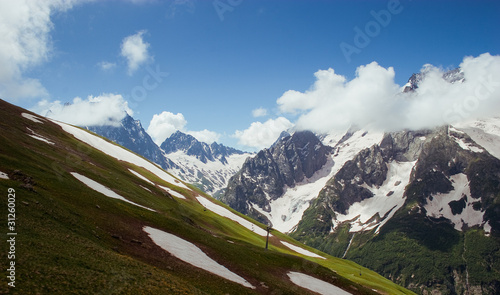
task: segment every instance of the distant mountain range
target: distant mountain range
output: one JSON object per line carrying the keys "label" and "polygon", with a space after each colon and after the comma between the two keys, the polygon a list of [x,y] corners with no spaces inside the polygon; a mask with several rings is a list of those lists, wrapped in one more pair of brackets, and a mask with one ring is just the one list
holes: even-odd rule
{"label": "distant mountain range", "polygon": [[209,144],[199,141],[191,135],[178,131],[165,140],[160,146],[156,145],[144,129],[141,123],[127,114],[121,121],[119,126],[86,126],[87,129],[107,138],[156,163],[166,170],[174,174],[184,181],[194,184],[204,191],[218,197],[224,190],[230,177],[238,171],[245,160],[250,154],[216,143]]}
{"label": "distant mountain range", "polygon": [[[306,244],[336,256],[351,259],[376,270],[396,282],[420,294],[498,294],[500,290],[500,157],[500,118],[490,118],[427,130],[408,130],[386,133],[360,128],[353,128],[344,132],[316,135],[308,131],[301,131],[280,138],[272,147],[261,151],[246,161],[242,168],[230,181],[222,200],[233,208],[290,235]],[[425,73],[412,75],[403,90],[407,92],[416,90]],[[465,81],[459,68],[442,76],[451,84]]]}
{"label": "distant mountain range", "polygon": [[[496,294],[500,292],[500,180],[500,118],[492,118],[472,121],[425,130],[407,130],[387,133],[374,131],[369,128],[357,128],[324,134],[315,134],[309,131],[284,132],[272,146],[255,154],[249,154],[214,143],[209,145],[181,132],[176,132],[158,148],[136,121],[126,116],[121,127],[89,128],[94,131],[119,143],[159,164],[175,175],[217,197],[233,208],[326,253],[356,261],[377,271],[395,282],[420,294]],[[424,72],[414,74],[403,88],[404,92],[415,91],[425,76]],[[443,78],[450,83],[462,83],[465,77],[459,68],[443,74]]]}
{"label": "distant mountain range", "polygon": [[87,130],[45,118],[0,100],[0,139],[0,188],[4,193],[1,204],[5,210],[5,230],[8,249],[0,252],[0,259],[5,262],[3,282],[0,286],[0,294],[275,294],[350,294],[414,294],[374,272],[353,262],[336,258],[306,246],[285,235],[272,230],[268,241],[266,226],[246,217],[166,172],[157,165],[130,151]]}

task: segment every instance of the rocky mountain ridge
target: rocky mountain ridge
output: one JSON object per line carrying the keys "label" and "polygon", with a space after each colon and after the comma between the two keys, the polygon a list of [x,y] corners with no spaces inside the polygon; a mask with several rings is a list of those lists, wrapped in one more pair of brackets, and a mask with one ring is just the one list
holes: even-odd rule
{"label": "rocky mountain ridge", "polygon": [[0,187],[9,196],[2,199],[2,205],[9,208],[10,252],[0,251],[1,258],[10,262],[6,283],[0,285],[0,294],[116,294],[313,294],[312,288],[318,283],[339,294],[414,294],[370,270],[351,262],[336,258],[303,245],[287,236],[276,233],[267,242],[265,226],[237,213],[200,191],[176,178],[143,157],[81,128],[42,117],[0,100],[0,123],[2,127],[0,151]]}
{"label": "rocky mountain ridge", "polygon": [[250,154],[216,143],[209,144],[199,141],[191,135],[178,131],[174,133],[159,146],[157,146],[141,125],[140,121],[134,119],[127,114],[121,121],[119,126],[87,126],[86,129],[105,137],[133,151],[158,164],[163,168],[177,176],[184,181],[194,184],[206,192],[215,196],[219,195],[224,191],[230,177],[236,173],[244,161]]}
{"label": "rocky mountain ridge", "polygon": [[[496,275],[500,270],[500,172],[499,168],[500,142],[500,119],[489,118],[426,130],[410,130],[382,133],[367,129],[354,128],[344,132],[321,135],[316,138],[327,150],[322,166],[314,165],[316,176],[284,184],[279,167],[288,167],[285,163],[275,165],[277,159],[287,162],[286,153],[275,153],[277,147],[286,145],[284,136],[268,150],[262,150],[254,159],[249,159],[231,180],[223,200],[233,208],[291,234],[294,238],[316,248],[334,255],[351,259],[371,267],[400,284],[422,294],[495,294],[500,291],[500,281]],[[462,71],[456,69],[443,75],[444,79],[451,83],[464,82]],[[411,77],[404,91],[415,91],[426,73],[419,73]]]}
{"label": "rocky mountain ridge", "polygon": [[165,169],[175,167],[175,163],[174,163],[165,157],[165,152],[160,149],[154,142],[147,132],[143,129],[141,122],[133,119],[130,115],[126,114],[124,118],[120,121],[119,126],[113,126],[109,125],[105,126],[85,126],[86,129],[111,140],[118,144],[123,146],[138,154],[139,154],[159,165]]}
{"label": "rocky mountain ridge", "polygon": [[285,135],[270,148],[262,150],[253,157],[247,159],[239,172],[230,179],[228,187],[221,200],[238,211],[253,217],[262,222],[272,224],[270,220],[259,209],[270,213],[270,202],[279,198],[285,193],[285,187],[294,187],[298,183],[313,176],[327,161],[331,148],[325,146],[311,131],[302,131],[289,135]]}

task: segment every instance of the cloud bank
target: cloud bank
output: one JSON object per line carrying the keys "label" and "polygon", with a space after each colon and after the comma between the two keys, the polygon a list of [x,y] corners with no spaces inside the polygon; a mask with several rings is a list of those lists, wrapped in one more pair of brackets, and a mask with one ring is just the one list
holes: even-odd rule
{"label": "cloud bank", "polygon": [[127,37],[123,39],[121,46],[121,55],[127,59],[128,70],[128,74],[131,75],[142,65],[146,63],[152,59],[148,51],[150,44],[143,41],[143,36],[147,31],[143,30],[135,34]]}
{"label": "cloud bank", "polygon": [[52,51],[52,43],[49,34],[53,27],[53,24],[50,19],[51,14],[57,11],[64,11],[72,8],[76,1],[53,0],[41,1],[18,0],[16,1],[0,1],[0,36],[2,36],[2,42],[0,42],[0,73],[0,97],[15,99],[42,97],[47,96],[47,92],[39,80],[23,76],[24,72],[48,60]]}
{"label": "cloud bank", "polygon": [[374,62],[357,68],[355,78],[349,81],[343,76],[336,74],[333,69],[321,70],[315,73],[316,80],[309,90],[302,92],[291,90],[285,92],[277,101],[280,111],[286,114],[300,115],[295,125],[300,131],[305,129],[323,133],[333,130],[344,130],[354,125],[360,127],[369,126],[387,131],[410,129],[430,128],[441,125],[480,117],[500,115],[499,109],[500,105],[500,56],[494,56],[486,53],[476,57],[466,57],[460,65],[465,78],[463,83],[451,83],[443,78],[444,70],[427,64],[423,68],[424,78],[414,92],[402,93],[402,87],[394,82],[395,73],[392,67],[386,69]]}
{"label": "cloud bank", "polygon": [[104,125],[119,126],[121,120],[125,117],[127,113],[132,116],[134,112],[128,107],[128,103],[121,95],[111,94],[103,94],[99,96],[88,96],[86,100],[79,97],[74,98],[72,103],[62,103],[59,101],[50,102],[46,100],[41,101],[31,110],[41,115],[67,123],[79,126],[100,126]]}

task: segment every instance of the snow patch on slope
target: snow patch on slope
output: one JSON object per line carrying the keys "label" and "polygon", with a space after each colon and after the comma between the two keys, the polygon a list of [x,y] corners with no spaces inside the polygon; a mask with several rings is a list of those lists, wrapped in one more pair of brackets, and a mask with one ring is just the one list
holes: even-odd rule
{"label": "snow patch on slope", "polygon": [[289,271],[287,274],[290,280],[295,284],[304,288],[323,295],[347,295],[352,294],[330,283],[324,281],[302,273]]}
{"label": "snow patch on slope", "polygon": [[263,229],[251,222],[233,213],[227,209],[221,206],[216,204],[204,197],[199,196],[195,198],[200,202],[198,203],[202,204],[205,208],[219,215],[230,219],[236,222],[259,235],[263,236],[267,236],[267,231]]}
{"label": "snow patch on slope", "polygon": [[36,123],[40,123],[43,124],[43,119],[37,116],[30,114],[26,113],[22,113],[21,116]]}
{"label": "snow patch on slope", "polygon": [[133,153],[103,139],[84,130],[52,119],[51,121],[61,126],[63,130],[72,135],[79,140],[84,142],[95,148],[116,159],[134,164],[148,170],[162,179],[167,182],[186,189],[190,189],[188,187],[156,165]]}
{"label": "snow patch on slope", "polygon": [[142,229],[149,235],[149,236],[154,243],[177,258],[185,262],[226,279],[244,286],[248,288],[254,289],[256,288],[243,278],[231,271],[208,256],[199,248],[195,245],[187,241],[172,234],[147,226]]}
{"label": "snow patch on slope", "polygon": [[54,143],[45,138],[41,136],[29,134],[27,134],[31,137],[38,140],[46,143],[52,145],[54,145]]}
{"label": "snow patch on slope", "polygon": [[6,180],[10,179],[6,173],[0,171],[0,179],[5,179]]}
{"label": "snow patch on slope", "polygon": [[181,199],[185,199],[187,198],[183,195],[169,188],[164,186],[158,185],[158,187],[159,187],[167,192],[173,196]]}
{"label": "snow patch on slope", "polygon": [[[157,185],[160,188],[167,192],[173,196],[174,196],[181,199],[186,199],[183,195],[167,187],[159,185]],[[130,172],[139,178],[155,186],[156,186],[156,184],[145,177],[139,173],[131,169],[129,169]],[[150,190],[144,187],[143,188],[151,192]]]}
{"label": "snow patch on slope", "polygon": [[90,188],[108,197],[121,200],[139,207],[152,211],[156,212],[156,211],[152,209],[130,201],[116,193],[110,189],[99,183],[87,177],[75,172],[71,172],[71,175],[81,182],[88,186]]}
{"label": "snow patch on slope", "polygon": [[404,192],[406,186],[409,182],[411,172],[416,162],[402,162],[392,161],[388,166],[387,178],[380,187],[371,187],[365,184],[363,186],[373,193],[373,197],[355,203],[350,206],[346,215],[339,213],[332,220],[333,224],[332,231],[342,223],[349,222],[351,225],[349,232],[357,232],[371,230],[377,227],[376,232],[377,234],[381,227],[394,215],[397,210],[403,206],[405,201]]}
{"label": "snow patch on slope", "polygon": [[48,139],[38,134],[29,128],[26,128],[33,134],[26,134],[29,136],[40,141],[42,141],[51,145],[53,145],[55,144]]}
{"label": "snow patch on slope", "polygon": [[284,241],[280,241],[282,244],[296,252],[302,254],[306,256],[313,257],[317,258],[326,259],[326,258],[317,254],[302,248],[289,243]]}
{"label": "snow patch on slope", "polygon": [[131,169],[128,169],[129,171],[137,177],[153,185],[155,185],[155,183],[154,183],[139,173]]}
{"label": "snow patch on slope", "polygon": [[[474,200],[471,196],[469,182],[467,176],[463,172],[449,177],[454,189],[448,193],[432,195],[432,198],[428,199],[427,203],[424,207],[428,216],[435,218],[439,218],[443,217],[450,220],[454,225],[454,229],[462,231],[466,225],[469,227],[477,225],[483,225],[483,220],[484,212],[473,210],[473,203]],[[463,200],[461,199],[465,198],[465,208],[463,208],[461,213],[457,214],[453,214],[450,202]]]}

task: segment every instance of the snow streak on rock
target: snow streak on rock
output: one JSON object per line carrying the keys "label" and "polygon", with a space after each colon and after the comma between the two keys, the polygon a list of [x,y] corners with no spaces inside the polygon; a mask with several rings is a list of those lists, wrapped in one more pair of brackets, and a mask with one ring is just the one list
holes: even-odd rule
{"label": "snow streak on rock", "polygon": [[348,210],[348,214],[337,213],[336,217],[333,221],[333,230],[340,224],[344,222],[351,222],[350,232],[356,232],[370,230],[377,227],[376,233],[384,225],[405,202],[404,193],[405,188],[409,181],[411,171],[416,162],[401,162],[393,161],[388,166],[387,177],[381,187],[371,187],[364,184],[364,187],[373,192],[373,197],[354,203]]}
{"label": "snow streak on rock", "polygon": [[[474,210],[473,206],[474,200],[471,195],[469,182],[466,175],[461,173],[449,177],[454,189],[448,193],[444,194],[437,194],[432,196],[424,207],[428,216],[435,218],[443,217],[450,220],[454,225],[455,229],[461,231],[466,227],[471,227],[477,225],[483,225],[483,219],[484,213],[478,210]],[[488,231],[486,227],[484,231]]]}

